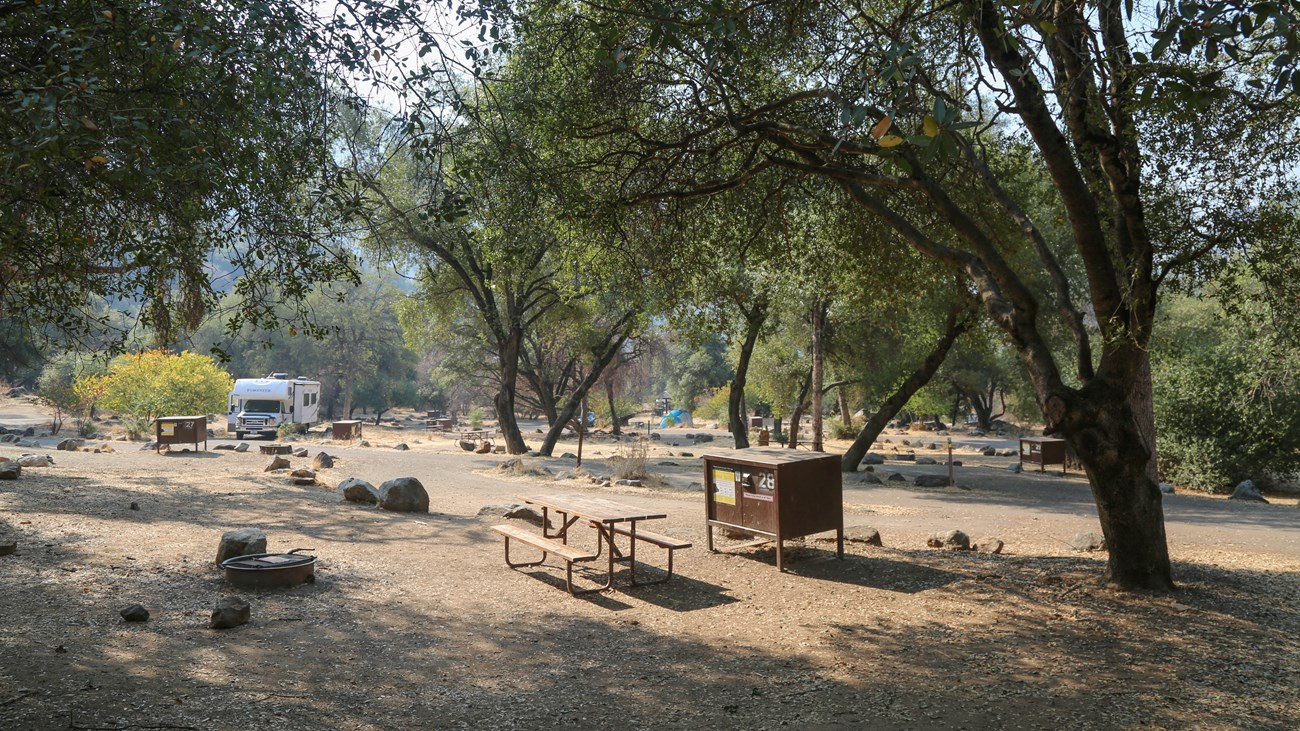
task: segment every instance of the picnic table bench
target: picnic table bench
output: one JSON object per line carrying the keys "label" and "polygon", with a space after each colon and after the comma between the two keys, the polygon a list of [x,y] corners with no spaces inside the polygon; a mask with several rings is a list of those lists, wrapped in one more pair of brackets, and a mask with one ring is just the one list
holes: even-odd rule
{"label": "picnic table bench", "polygon": [[[523,502],[541,507],[543,515],[541,535],[513,525],[496,525],[491,529],[504,537],[505,561],[510,568],[518,568],[541,565],[551,553],[564,560],[566,571],[566,587],[572,595],[601,591],[613,587],[615,563],[628,563],[630,585],[635,586],[667,582],[673,574],[673,554],[675,550],[692,547],[690,543],[665,535],[646,531],[638,527],[638,521],[666,518],[666,514],[649,511],[602,498],[573,494],[550,494],[520,497]],[[666,575],[652,581],[638,581],[635,576],[637,542],[645,542],[666,549],[668,553]],[[573,585],[573,564],[598,560],[602,554],[606,556],[606,580],[602,586],[576,591]],[[568,545],[569,529],[580,523],[596,530],[596,547],[594,552]],[[543,551],[537,561],[523,562],[512,561],[510,553],[511,539]],[[559,515],[560,527],[551,534],[549,517],[551,510]],[[625,555],[615,539],[616,535],[628,538],[628,549]]]}

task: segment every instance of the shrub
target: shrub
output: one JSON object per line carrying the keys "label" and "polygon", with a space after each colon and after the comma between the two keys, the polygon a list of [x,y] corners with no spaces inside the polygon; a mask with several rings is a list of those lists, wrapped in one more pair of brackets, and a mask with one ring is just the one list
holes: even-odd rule
{"label": "shrub", "polygon": [[1280,350],[1258,326],[1268,319],[1223,313],[1214,302],[1174,301],[1164,346],[1153,354],[1152,363],[1157,432],[1157,460],[1164,480],[1201,491],[1226,491],[1243,479],[1263,480],[1295,473],[1300,466],[1300,385],[1294,367],[1295,354]]}
{"label": "shrub", "polygon": [[851,419],[847,425],[841,418],[833,418],[826,420],[827,430],[830,438],[840,440],[852,440],[856,438],[858,433],[865,424],[865,419]]}
{"label": "shrub", "polygon": [[69,350],[53,358],[46,364],[37,382],[37,392],[42,402],[54,411],[50,433],[57,434],[61,430],[65,415],[71,415],[79,420],[78,429],[84,428],[83,419],[94,401],[93,394],[79,392],[76,386],[79,379],[103,372],[103,364],[89,357]]}
{"label": "shrub", "polygon": [[626,441],[620,443],[616,454],[608,460],[616,479],[629,479],[640,480],[647,479],[649,475],[648,465],[649,441],[641,437],[632,441]]}
{"label": "shrub", "polygon": [[224,413],[228,395],[234,380],[209,357],[187,352],[174,355],[161,351],[148,351],[119,357],[110,364],[106,375],[85,377],[77,382],[77,390],[87,396],[98,395],[99,405],[120,415],[125,428],[132,437],[147,433],[153,421],[159,416]]}
{"label": "shrub", "polygon": [[728,417],[730,390],[729,385],[714,390],[709,396],[696,406],[695,412],[692,416],[697,420],[718,422],[721,427],[725,428],[729,422]]}
{"label": "shrub", "polygon": [[467,414],[470,425],[470,429],[477,430],[482,428],[485,415],[485,411],[480,407],[472,407]]}

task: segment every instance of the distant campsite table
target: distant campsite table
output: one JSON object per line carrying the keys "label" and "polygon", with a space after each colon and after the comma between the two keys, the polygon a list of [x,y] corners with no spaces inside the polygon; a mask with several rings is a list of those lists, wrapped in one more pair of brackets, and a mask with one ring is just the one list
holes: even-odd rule
{"label": "distant campsite table", "polygon": [[457,433],[460,439],[471,441],[487,441],[491,439],[495,433],[494,430],[485,429],[483,430],[464,430]]}
{"label": "distant campsite table", "polygon": [[[612,588],[615,563],[627,563],[630,584],[634,586],[667,581],[672,576],[672,555],[674,550],[692,545],[671,537],[642,530],[637,525],[641,521],[667,518],[665,513],[644,509],[598,497],[567,493],[521,496],[522,502],[540,507],[543,515],[541,536],[512,525],[494,526],[494,530],[505,537],[506,563],[512,567],[539,565],[544,561],[547,553],[553,553],[565,560],[567,588],[573,595]],[[655,581],[639,583],[636,579],[636,550],[638,541],[652,543],[668,550],[667,576]],[[603,553],[607,556],[606,581],[602,586],[582,591],[574,591],[572,581],[572,563],[597,560]],[[597,531],[596,553],[570,547],[568,541],[570,529],[579,524],[592,527]],[[530,563],[517,563],[510,560],[509,543],[513,539],[543,551],[542,560]],[[551,511],[559,515],[560,527],[551,533],[549,520]],[[617,546],[615,534],[629,538],[626,554]]]}

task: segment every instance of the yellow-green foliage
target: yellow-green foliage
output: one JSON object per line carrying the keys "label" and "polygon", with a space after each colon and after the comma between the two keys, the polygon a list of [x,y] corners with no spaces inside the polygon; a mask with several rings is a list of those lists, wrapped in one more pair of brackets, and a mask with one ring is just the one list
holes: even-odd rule
{"label": "yellow-green foliage", "polygon": [[728,385],[714,390],[709,396],[697,405],[693,417],[698,420],[717,421],[723,428],[727,428],[730,393],[730,386]]}
{"label": "yellow-green foliage", "polygon": [[112,362],[106,374],[79,380],[76,386],[78,393],[99,394],[98,405],[121,416],[129,432],[145,431],[153,420],[160,416],[205,414],[225,411],[226,400],[234,380],[209,357],[185,351],[177,355],[156,350],[118,357]]}

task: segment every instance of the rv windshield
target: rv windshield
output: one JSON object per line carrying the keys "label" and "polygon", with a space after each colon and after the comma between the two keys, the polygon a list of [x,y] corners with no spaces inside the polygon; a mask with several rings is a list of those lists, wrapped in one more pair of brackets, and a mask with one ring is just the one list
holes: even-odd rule
{"label": "rv windshield", "polygon": [[248,400],[244,402],[244,412],[270,413],[278,414],[281,410],[281,402],[272,400]]}

